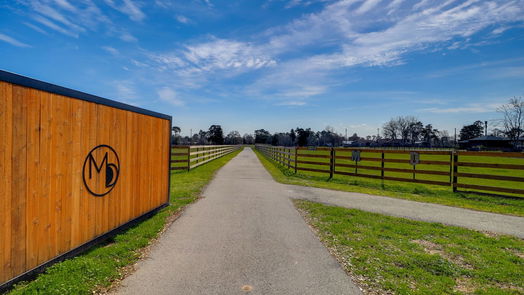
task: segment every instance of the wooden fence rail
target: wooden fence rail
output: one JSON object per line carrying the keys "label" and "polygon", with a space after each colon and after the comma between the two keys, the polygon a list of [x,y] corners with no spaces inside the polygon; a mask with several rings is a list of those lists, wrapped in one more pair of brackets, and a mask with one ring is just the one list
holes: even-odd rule
{"label": "wooden fence rail", "polygon": [[512,196],[524,196],[524,153],[490,152],[475,152],[444,150],[402,150],[359,148],[299,147],[278,147],[266,145],[256,145],[256,149],[267,157],[292,170],[319,173],[327,175],[331,178],[335,175],[351,176],[404,182],[417,183],[451,187],[455,192],[459,189],[465,189],[485,193],[503,193]]}
{"label": "wooden fence rail", "polygon": [[189,170],[209,162],[239,149],[240,145],[203,145],[199,146],[172,146],[171,153],[171,163],[170,170]]}

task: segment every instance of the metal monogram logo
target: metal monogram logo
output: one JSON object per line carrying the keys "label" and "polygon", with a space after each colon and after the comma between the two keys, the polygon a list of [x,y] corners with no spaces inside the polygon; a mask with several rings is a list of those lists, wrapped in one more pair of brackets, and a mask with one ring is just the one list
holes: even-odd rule
{"label": "metal monogram logo", "polygon": [[115,150],[111,147],[107,145],[99,145],[90,151],[85,160],[83,167],[83,179],[85,186],[90,193],[95,196],[100,197],[104,196],[111,192],[115,186],[119,178],[120,164],[118,156]]}

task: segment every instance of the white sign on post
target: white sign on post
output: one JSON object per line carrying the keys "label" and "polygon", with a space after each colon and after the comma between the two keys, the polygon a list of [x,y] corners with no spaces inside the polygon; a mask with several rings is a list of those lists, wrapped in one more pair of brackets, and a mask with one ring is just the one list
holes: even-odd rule
{"label": "white sign on post", "polygon": [[418,164],[419,164],[420,160],[420,156],[419,153],[415,152],[411,152],[410,155],[410,164],[414,166]]}
{"label": "white sign on post", "polygon": [[360,160],[360,151],[356,150],[353,150],[352,153],[352,161],[359,162]]}

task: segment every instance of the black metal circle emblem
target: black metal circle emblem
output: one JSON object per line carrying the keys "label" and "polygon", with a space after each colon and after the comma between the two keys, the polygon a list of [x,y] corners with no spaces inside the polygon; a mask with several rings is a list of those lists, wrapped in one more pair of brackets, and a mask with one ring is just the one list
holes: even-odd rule
{"label": "black metal circle emblem", "polygon": [[115,150],[111,147],[107,145],[99,145],[90,151],[85,160],[83,167],[83,178],[84,184],[88,191],[94,196],[101,197],[106,195],[113,190],[119,178],[120,164],[118,156]]}

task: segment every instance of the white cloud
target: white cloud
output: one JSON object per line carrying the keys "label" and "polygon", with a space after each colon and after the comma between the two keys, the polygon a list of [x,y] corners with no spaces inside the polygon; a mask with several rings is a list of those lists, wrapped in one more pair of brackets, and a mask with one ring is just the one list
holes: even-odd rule
{"label": "white cloud", "polygon": [[55,3],[63,9],[66,10],[73,12],[75,12],[77,11],[76,7],[75,7],[72,5],[66,0],[54,0]]}
{"label": "white cloud", "polygon": [[363,14],[367,12],[372,9],[382,1],[383,0],[365,0],[361,5],[356,11],[357,14]]}
{"label": "white cloud", "polygon": [[137,4],[131,0],[125,0],[119,1],[118,5],[114,0],[105,0],[106,4],[113,8],[114,9],[119,11],[122,13],[127,15],[131,20],[136,21],[142,21],[146,16]]}
{"label": "white cloud", "polygon": [[258,69],[262,67],[270,66],[276,64],[276,61],[264,55],[251,45],[247,43],[221,39],[217,39],[210,42],[187,46],[183,54],[185,59],[198,67],[198,69],[205,71],[210,71],[220,69]]}
{"label": "white cloud", "polygon": [[7,35],[0,33],[0,40],[8,43],[14,46],[19,47],[31,47],[31,46],[27,44],[17,40]]}
{"label": "white cloud", "polygon": [[127,32],[125,32],[121,34],[119,38],[124,41],[129,42],[137,42],[138,40],[138,39],[129,33]]}
{"label": "white cloud", "polygon": [[208,79],[218,75],[222,78],[231,77],[247,71],[270,67],[276,65],[276,61],[268,56],[260,52],[258,48],[253,46],[249,43],[233,41],[222,39],[212,38],[211,41],[186,46],[180,49],[165,53],[158,53],[148,52],[146,55],[148,60],[144,61],[145,65],[163,72],[168,71],[178,78],[179,83],[187,87],[202,87]]}
{"label": "white cloud", "polygon": [[42,3],[38,1],[33,1],[32,4],[33,9],[43,16],[54,21],[62,24],[70,30],[77,32],[82,32],[86,30],[82,27],[77,25],[72,22],[65,16],[57,10],[50,6]]}
{"label": "white cloud", "polygon": [[24,22],[24,26],[25,25],[34,30],[45,35],[48,35],[48,33],[44,30],[41,28],[30,23]]}
{"label": "white cloud", "polygon": [[[405,63],[404,57],[409,53],[429,49],[435,52],[446,48],[450,42],[470,42],[471,36],[475,34],[482,38],[478,33],[485,29],[502,26],[518,26],[524,19],[524,1],[493,1],[487,2],[471,0],[467,1],[425,1],[419,2],[398,0],[386,5],[379,0],[369,0],[362,2],[347,0],[328,5],[318,13],[310,14],[296,20],[285,26],[268,30],[266,34],[268,38],[267,42],[257,45],[265,52],[270,53],[273,59],[295,52],[301,57],[283,61],[265,76],[261,77],[251,88],[266,87],[258,92],[263,93],[277,85],[292,88],[307,81],[309,86],[321,86],[337,80],[336,73],[345,68],[360,66],[393,66]],[[319,54],[305,55],[301,53],[310,49],[322,48]],[[481,46],[488,44],[481,40],[474,45]],[[268,79],[277,84],[266,83]],[[296,92],[299,97],[303,94]],[[388,13],[395,9],[395,13]]]}
{"label": "white cloud", "polygon": [[66,35],[76,38],[79,36],[76,32],[68,30],[57,24],[46,18],[39,15],[36,15],[32,18],[36,21],[51,29]]}
{"label": "white cloud", "polygon": [[117,95],[119,99],[122,99],[127,103],[133,104],[133,102],[137,97],[136,91],[134,85],[131,81],[115,81],[114,80],[113,85],[116,89]]}
{"label": "white cloud", "polygon": [[120,55],[120,52],[116,49],[112,47],[108,46],[102,46],[101,48],[107,52],[115,56],[116,56]]}
{"label": "white cloud", "polygon": [[182,15],[177,15],[176,17],[177,21],[181,23],[186,24],[190,23],[190,19]]}
{"label": "white cloud", "polygon": [[163,101],[171,104],[175,106],[181,106],[185,105],[184,101],[178,98],[177,97],[176,92],[172,89],[168,87],[164,87],[157,90],[158,97]]}
{"label": "white cloud", "polygon": [[[329,92],[331,88],[355,82],[355,78],[348,76],[347,69],[354,67],[396,66],[406,63],[408,54],[421,51],[434,53],[472,46],[483,46],[496,40],[493,34],[484,34],[486,30],[495,31],[502,27],[506,29],[522,25],[524,12],[524,0],[496,0],[490,1],[464,0],[431,1],[397,0],[391,1],[371,0],[340,0],[326,5],[319,12],[306,14],[282,26],[274,27],[248,38],[228,39],[212,37],[186,43],[166,52],[145,52],[146,58],[141,61],[141,67],[155,70],[172,80],[176,79],[178,87],[209,88],[219,81],[256,70],[256,75],[249,76],[252,82],[233,90],[251,97],[266,98],[282,102],[299,101]],[[286,4],[305,5],[311,1],[292,1]],[[445,109],[433,109],[437,112]],[[468,107],[470,111],[476,108]],[[511,71],[517,73],[519,69]]]}
{"label": "white cloud", "polygon": [[275,104],[278,106],[302,106],[306,105],[306,102],[304,101],[297,101],[293,100],[295,101],[285,101]]}
{"label": "white cloud", "polygon": [[[118,30],[108,17],[104,15],[100,9],[90,0],[70,2],[66,0],[20,0],[20,4],[24,5],[27,9],[29,15],[32,20],[62,34],[73,37],[78,38],[80,34],[90,31],[96,31],[103,25],[105,31],[109,34],[113,34]],[[25,24],[35,30],[41,32],[34,24],[27,22]]]}
{"label": "white cloud", "polygon": [[490,104],[472,104],[464,106],[453,107],[449,108],[437,108],[437,107],[421,109],[418,111],[422,112],[426,112],[440,114],[450,114],[450,113],[454,114],[477,113],[484,113],[493,112],[501,105],[499,104],[488,103]]}

